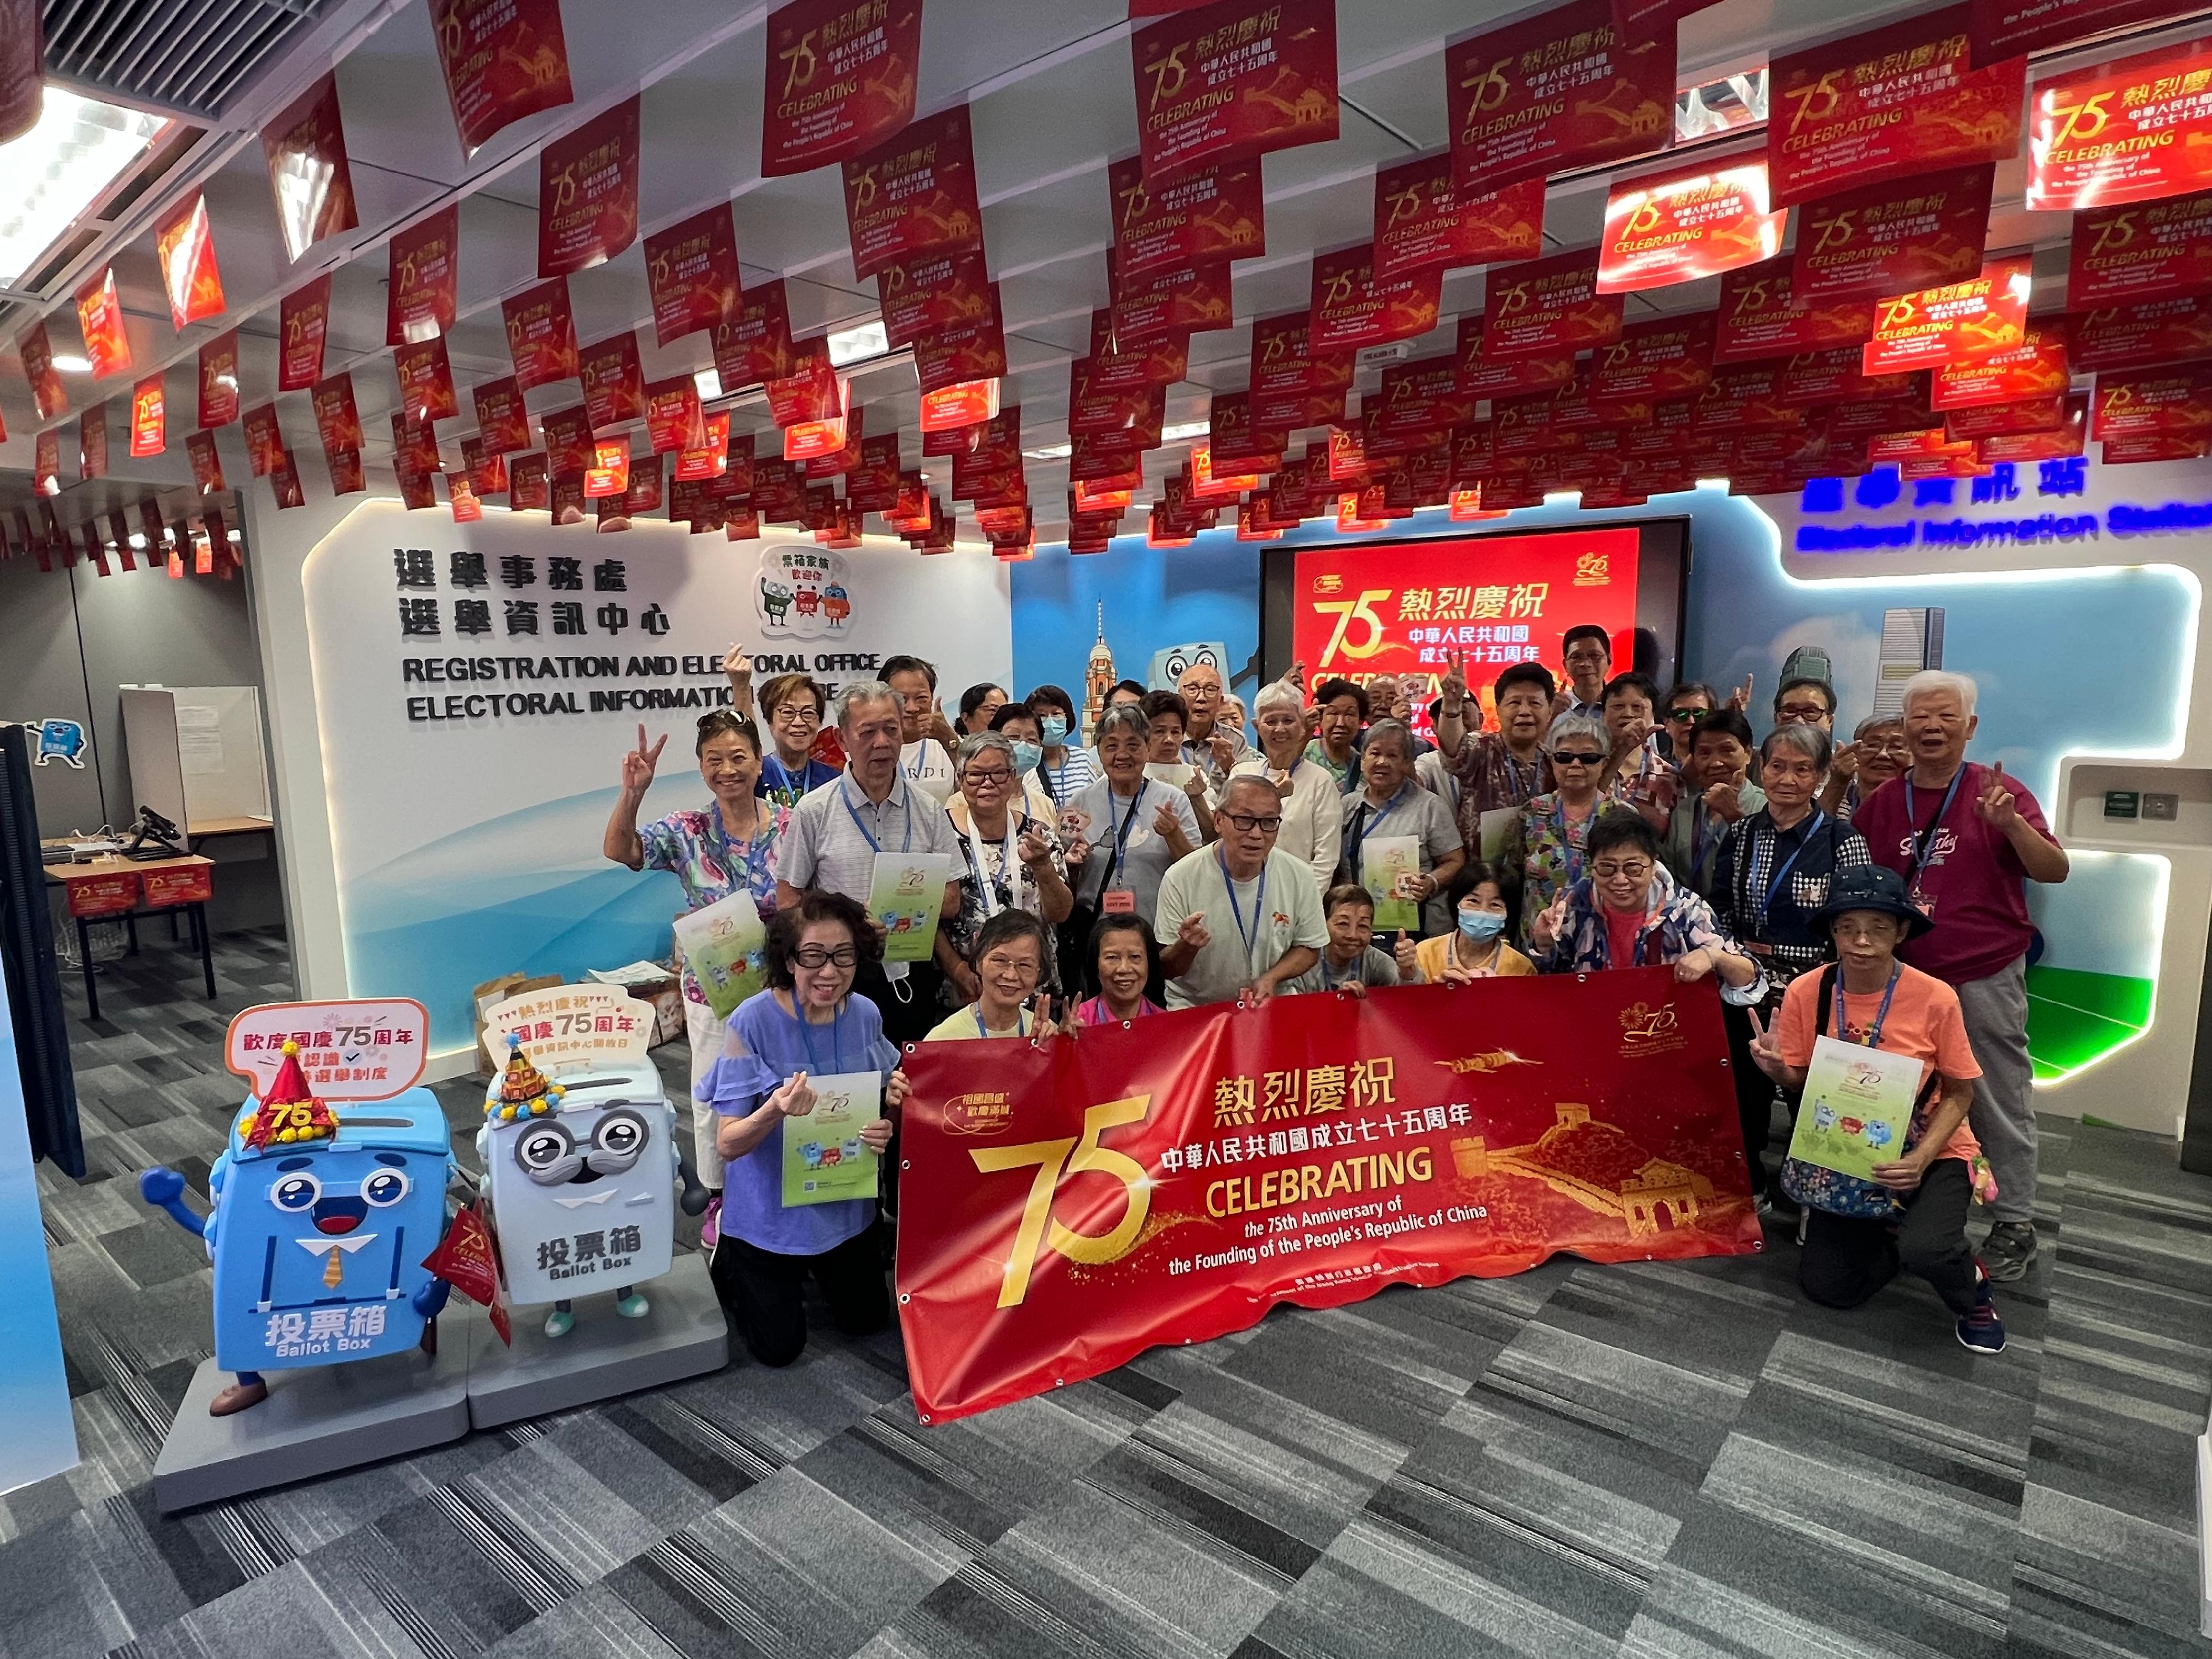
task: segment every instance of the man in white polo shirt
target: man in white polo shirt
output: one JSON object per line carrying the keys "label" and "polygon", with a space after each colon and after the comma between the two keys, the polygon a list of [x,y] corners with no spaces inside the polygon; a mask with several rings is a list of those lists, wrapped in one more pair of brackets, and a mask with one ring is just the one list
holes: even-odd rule
{"label": "man in white polo shirt", "polygon": [[[901,769],[902,714],[900,696],[881,681],[865,681],[848,688],[837,700],[836,717],[848,768],[841,777],[807,793],[794,808],[775,849],[778,906],[798,902],[799,890],[811,886],[836,891],[867,906],[878,852],[959,854],[960,842],[940,802],[908,781]],[[862,963],[853,988],[878,1005],[885,1036],[896,1042],[919,1039],[943,1017],[938,1000],[940,969],[935,963],[920,963],[896,989],[881,963]],[[958,912],[959,884],[946,884],[946,911]]]}
{"label": "man in white polo shirt", "polygon": [[1328,937],[1318,890],[1309,866],[1274,847],[1282,823],[1282,800],[1273,785],[1262,775],[1245,774],[1231,776],[1213,815],[1218,842],[1193,852],[1170,867],[1161,882],[1153,926],[1162,952],[1168,1006],[1180,1008],[1234,1000],[1241,994],[1258,1002],[1315,965]]}

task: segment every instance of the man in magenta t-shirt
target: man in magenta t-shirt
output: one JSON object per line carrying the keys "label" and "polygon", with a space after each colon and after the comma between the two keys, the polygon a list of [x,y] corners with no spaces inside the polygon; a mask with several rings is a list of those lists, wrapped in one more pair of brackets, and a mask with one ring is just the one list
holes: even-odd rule
{"label": "man in magenta t-shirt", "polygon": [[1965,751],[1976,727],[1974,682],[1962,675],[1930,671],[1914,676],[1905,687],[1903,720],[1914,762],[1910,770],[1875,789],[1852,816],[1875,862],[1898,871],[1933,927],[1898,952],[1910,964],[1951,985],[1958,993],[1969,1040],[1984,1074],[1976,1083],[1970,1121],[1998,1185],[1994,1224],[1982,1254],[1992,1280],[2022,1278],[2037,1252],[2032,1218],[2037,1170],[2037,1137],[2027,1033],[2026,952],[2033,933],[2027,908],[2024,881],[2063,882],[2070,867],[2031,793],[2002,770],[1965,762]]}

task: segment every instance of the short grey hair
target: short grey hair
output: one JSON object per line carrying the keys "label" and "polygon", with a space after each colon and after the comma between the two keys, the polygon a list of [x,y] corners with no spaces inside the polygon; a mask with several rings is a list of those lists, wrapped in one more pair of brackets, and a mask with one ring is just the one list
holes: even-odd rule
{"label": "short grey hair", "polygon": [[1902,714],[1870,715],[1858,723],[1853,732],[1854,742],[1863,740],[1872,732],[1886,726],[1902,726]]}
{"label": "short grey hair", "polygon": [[1285,680],[1276,680],[1261,688],[1254,698],[1254,712],[1255,715],[1278,708],[1284,708],[1303,716],[1304,703],[1303,695],[1296,686]]}
{"label": "short grey hair", "polygon": [[955,775],[964,776],[968,767],[975,757],[988,751],[996,750],[1006,755],[1010,767],[1018,771],[1012,744],[1001,732],[988,732],[966,737],[959,743],[955,760]]}
{"label": "short grey hair", "polygon": [[879,679],[857,682],[843,689],[836,698],[835,721],[841,729],[848,726],[852,709],[860,704],[888,702],[903,707],[902,700],[887,684]]}
{"label": "short grey hair", "polygon": [[1613,747],[1613,736],[1601,718],[1589,714],[1570,713],[1555,717],[1546,732],[1542,746],[1547,756],[1555,752],[1565,744],[1578,739],[1595,744],[1601,750],[1609,754]]}
{"label": "short grey hair", "polygon": [[1395,742],[1406,763],[1410,765],[1415,758],[1413,734],[1406,724],[1393,717],[1373,721],[1367,730],[1363,752],[1371,751],[1378,741]]}
{"label": "short grey hair", "polygon": [[1136,703],[1121,703],[1108,708],[1099,719],[1093,743],[1102,744],[1106,736],[1116,731],[1127,731],[1147,743],[1150,738],[1150,720]]}
{"label": "short grey hair", "polygon": [[1810,762],[1816,772],[1826,772],[1832,757],[1832,744],[1827,732],[1818,726],[1797,722],[1775,726],[1760,745],[1759,753],[1762,763],[1771,759],[1777,747],[1797,750]]}
{"label": "short grey hair", "polygon": [[1275,785],[1262,772],[1236,773],[1229,777],[1224,786],[1215,810],[1224,811],[1231,811],[1231,799],[1238,787],[1243,787],[1264,792],[1269,804],[1279,811],[1282,805],[1282,798]]}
{"label": "short grey hair", "polygon": [[1959,697],[1964,714],[1970,717],[1975,714],[1978,690],[1975,680],[1964,674],[1938,670],[1924,670],[1910,677],[1903,688],[1900,708],[1909,708],[1915,698],[1949,691]]}

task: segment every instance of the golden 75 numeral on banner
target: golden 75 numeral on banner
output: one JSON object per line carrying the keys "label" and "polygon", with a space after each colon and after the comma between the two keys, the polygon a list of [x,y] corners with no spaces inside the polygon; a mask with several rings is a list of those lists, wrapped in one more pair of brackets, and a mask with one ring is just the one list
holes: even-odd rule
{"label": "golden 75 numeral on banner", "polygon": [[[1031,1272],[1045,1245],[1073,1261],[1098,1266],[1117,1260],[1133,1247],[1149,1212],[1151,1182],[1146,1169],[1129,1155],[1100,1144],[1104,1131],[1144,1119],[1152,1097],[1143,1094],[1091,1106],[1085,1110],[1081,1139],[1064,1137],[971,1151],[970,1156],[980,1173],[996,1173],[1035,1164],[1036,1171],[1026,1198],[997,1304],[1000,1309],[1019,1305],[1026,1299]],[[1119,1180],[1125,1191],[1122,1218],[1107,1232],[1094,1235],[1075,1231],[1051,1216],[1054,1201],[1062,1174],[1097,1173]]]}

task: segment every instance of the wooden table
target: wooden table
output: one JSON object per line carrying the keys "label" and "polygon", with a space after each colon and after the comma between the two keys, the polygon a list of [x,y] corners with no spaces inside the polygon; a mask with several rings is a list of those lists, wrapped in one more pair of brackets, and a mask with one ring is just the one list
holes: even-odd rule
{"label": "wooden table", "polygon": [[76,929],[90,1018],[100,1018],[88,929],[89,921],[120,919],[130,924],[135,950],[137,919],[185,912],[192,925],[193,942],[201,957],[206,995],[211,1001],[216,994],[205,903],[211,895],[213,860],[197,854],[137,860],[108,854],[87,861],[45,866],[47,881],[64,889]]}

